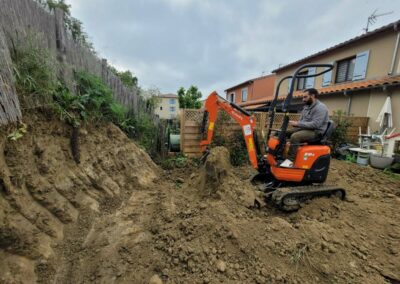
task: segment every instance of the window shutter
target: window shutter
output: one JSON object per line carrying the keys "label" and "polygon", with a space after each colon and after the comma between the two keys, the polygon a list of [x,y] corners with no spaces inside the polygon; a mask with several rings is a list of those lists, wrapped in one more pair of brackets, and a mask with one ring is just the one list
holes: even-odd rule
{"label": "window shutter", "polygon": [[365,79],[366,75],[368,62],[369,56],[369,50],[367,51],[362,52],[358,54],[357,53],[356,59],[353,76],[353,81],[356,80],[360,80]]}
{"label": "window shutter", "polygon": [[[309,88],[313,88],[314,86],[315,81],[315,77],[311,77],[309,78],[305,78],[306,80],[305,88],[307,89]],[[306,75],[312,75],[316,74],[316,67],[313,67],[308,69],[308,74]]]}
{"label": "window shutter", "polygon": [[[323,75],[322,84],[323,88],[325,86],[331,85],[330,84],[332,80],[332,70],[330,70],[330,71],[324,74]],[[331,62],[328,64],[332,64],[335,62]]]}
{"label": "window shutter", "polygon": [[338,83],[346,81],[346,74],[348,67],[349,62],[347,61],[341,61],[343,62],[339,62],[337,66],[337,73],[336,80]]}

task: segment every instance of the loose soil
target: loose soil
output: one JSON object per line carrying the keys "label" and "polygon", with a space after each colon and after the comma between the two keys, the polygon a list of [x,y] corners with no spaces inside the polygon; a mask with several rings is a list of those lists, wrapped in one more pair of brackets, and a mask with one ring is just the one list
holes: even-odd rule
{"label": "loose soil", "polygon": [[54,118],[32,113],[26,119],[29,131],[19,141],[11,141],[5,137],[12,129],[2,127],[0,141],[0,283],[277,283],[395,283],[400,280],[400,183],[377,170],[333,159],[327,183],[340,185],[348,191],[346,201],[335,198],[321,198],[312,200],[297,212],[285,213],[271,207],[252,209],[256,189],[248,182],[253,170],[249,167],[234,168],[230,165],[228,151],[222,147],[214,148],[204,165],[199,166],[189,163],[183,168],[165,171],[156,166],[145,152],[132,142],[116,127],[110,124],[96,127],[82,127],[79,132],[80,164],[75,162],[71,153],[70,140],[72,129]]}

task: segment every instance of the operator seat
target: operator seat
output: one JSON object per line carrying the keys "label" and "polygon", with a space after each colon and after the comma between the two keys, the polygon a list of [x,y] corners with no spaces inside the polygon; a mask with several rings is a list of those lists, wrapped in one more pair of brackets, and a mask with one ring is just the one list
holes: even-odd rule
{"label": "operator seat", "polygon": [[327,127],[324,133],[318,137],[307,142],[308,145],[328,145],[331,143],[330,139],[335,128],[335,125],[333,121],[331,120],[329,120],[327,126]]}

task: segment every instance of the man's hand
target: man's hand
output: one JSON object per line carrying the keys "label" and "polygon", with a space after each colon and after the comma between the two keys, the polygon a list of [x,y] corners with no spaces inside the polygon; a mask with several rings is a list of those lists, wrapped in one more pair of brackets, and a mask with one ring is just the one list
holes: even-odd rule
{"label": "man's hand", "polygon": [[290,120],[289,123],[289,125],[296,127],[298,127],[298,121],[294,121]]}

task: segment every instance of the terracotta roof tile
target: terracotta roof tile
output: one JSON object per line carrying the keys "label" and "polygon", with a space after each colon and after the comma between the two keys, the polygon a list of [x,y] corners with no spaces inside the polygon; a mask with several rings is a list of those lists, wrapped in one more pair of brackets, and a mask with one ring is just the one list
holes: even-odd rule
{"label": "terracotta roof tile", "polygon": [[259,104],[265,103],[273,100],[271,99],[260,99],[256,100],[253,100],[245,102],[242,102],[238,103],[238,105],[243,107],[244,106],[254,105]]}
{"label": "terracotta roof tile", "polygon": [[247,110],[252,110],[266,105],[266,103],[262,103],[264,104],[258,104],[242,107]]}
{"label": "terracotta roof tile", "polygon": [[158,96],[161,98],[177,98],[179,97],[175,94],[170,94],[172,93],[168,94],[162,94]]}
{"label": "terracotta roof tile", "polygon": [[340,84],[336,84],[331,86],[325,87],[319,89],[320,94],[326,94],[354,90],[372,88],[381,86],[386,85],[390,85],[399,84],[400,82],[400,75],[396,75],[398,76],[386,76],[379,78],[361,81],[351,82]]}

